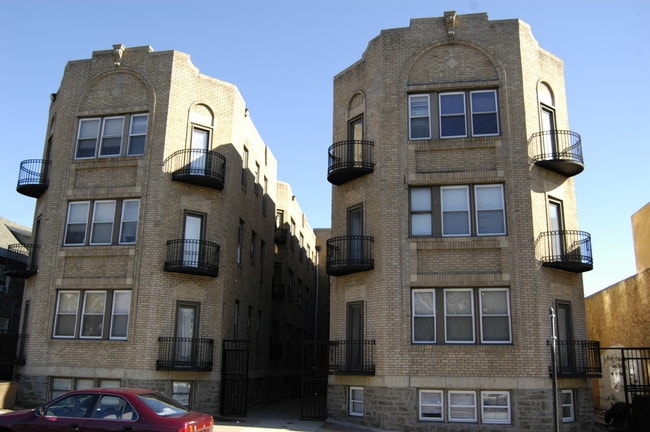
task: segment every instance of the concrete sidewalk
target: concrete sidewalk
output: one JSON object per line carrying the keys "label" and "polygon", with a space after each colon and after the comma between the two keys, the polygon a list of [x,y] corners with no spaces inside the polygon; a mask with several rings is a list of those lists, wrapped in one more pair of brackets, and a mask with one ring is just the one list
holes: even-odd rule
{"label": "concrete sidewalk", "polygon": [[380,430],[340,422],[300,420],[300,399],[286,399],[262,407],[250,409],[246,418],[238,418],[228,419],[215,417],[214,432],[250,432],[273,431],[318,432],[352,432],[375,431]]}

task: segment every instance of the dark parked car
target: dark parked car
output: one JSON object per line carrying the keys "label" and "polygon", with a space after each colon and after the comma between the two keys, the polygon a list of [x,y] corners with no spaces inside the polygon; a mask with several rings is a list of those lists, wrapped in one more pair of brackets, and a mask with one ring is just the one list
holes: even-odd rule
{"label": "dark parked car", "polygon": [[36,409],[19,411],[0,415],[0,432],[38,432],[61,431],[98,432],[108,431],[165,432],[213,432],[213,416],[195,411],[190,411],[175,401],[152,390],[124,388],[97,388],[70,392]]}

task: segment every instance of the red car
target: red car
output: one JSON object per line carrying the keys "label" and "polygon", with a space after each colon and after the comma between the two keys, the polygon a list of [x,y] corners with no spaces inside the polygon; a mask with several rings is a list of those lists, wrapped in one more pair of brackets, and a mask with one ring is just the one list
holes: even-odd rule
{"label": "red car", "polygon": [[19,411],[0,415],[0,432],[39,432],[62,431],[97,432],[122,432],[126,431],[143,432],[212,432],[214,423],[212,416],[195,411],[190,411],[175,401],[152,390],[125,388],[96,388],[70,392],[36,409]]}

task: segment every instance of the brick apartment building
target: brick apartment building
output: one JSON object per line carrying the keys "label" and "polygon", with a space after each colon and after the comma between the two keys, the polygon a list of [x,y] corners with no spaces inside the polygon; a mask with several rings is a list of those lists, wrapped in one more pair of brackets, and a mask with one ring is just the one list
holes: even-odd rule
{"label": "brick apartment building", "polygon": [[[328,180],[332,183],[332,236],[327,242],[327,271],[330,276],[330,371],[327,408],[330,417],[391,430],[495,430],[552,431],[557,424],[563,431],[590,431],[593,415],[590,377],[600,376],[597,342],[588,341],[581,273],[592,269],[590,235],[579,230],[573,177],[584,170],[580,136],[569,129],[562,60],[541,48],[526,23],[518,20],[489,20],[486,14],[457,15],[449,11],[442,17],[411,20],[409,27],[384,30],[370,42],[361,59],[334,77],[333,144],[329,150]],[[551,310],[556,316],[557,344],[551,344]],[[551,347],[557,354],[552,362]]]}
{"label": "brick apartment building", "polygon": [[[24,246],[27,266],[21,328],[28,334],[24,364],[16,369],[20,381],[19,404],[32,406],[71,389],[95,386],[131,386],[156,388],[198,410],[244,416],[248,405],[266,400],[287,374],[270,370],[274,342],[286,344],[313,336],[313,312],[301,305],[314,305],[316,239],[297,203],[283,198],[288,186],[277,181],[277,161],[255,128],[236,86],[201,74],[185,53],[115,45],[112,49],[93,52],[92,58],[68,62],[59,90],[52,95],[43,158],[22,162],[17,191],[36,198],[32,241]],[[273,332],[273,273],[276,263],[295,275],[301,297],[282,307],[285,312],[278,335]],[[296,224],[290,235],[291,253],[276,254],[276,209]]]}

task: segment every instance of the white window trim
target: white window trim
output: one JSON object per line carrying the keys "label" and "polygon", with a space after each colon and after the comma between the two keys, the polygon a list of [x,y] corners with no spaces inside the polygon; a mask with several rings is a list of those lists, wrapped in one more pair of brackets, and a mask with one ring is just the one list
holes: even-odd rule
{"label": "white window trim", "polygon": [[[451,422],[473,423],[477,423],[477,402],[476,391],[464,391],[450,390],[448,393],[448,421]],[[473,406],[472,406],[474,413],[473,418],[469,419],[459,418],[453,417],[452,412],[452,408],[467,408],[471,406],[467,405],[452,405],[451,400],[453,394],[459,394],[472,395],[473,399]]]}
{"label": "white window trim", "polygon": [[[123,116],[111,116],[102,118],[102,123],[98,148],[97,157],[100,158],[111,158],[118,157],[122,156],[122,151],[123,145],[125,117]],[[105,138],[119,138],[120,142],[119,148],[117,154],[108,154],[104,155],[102,154],[104,141]],[[121,130],[119,135],[105,135],[106,129],[106,125],[107,121],[121,119]]]}
{"label": "white window trim", "polygon": [[[90,201],[75,201],[73,202],[69,202],[68,207],[68,212],[66,220],[66,231],[64,235],[64,245],[68,246],[81,245],[85,245],[88,232],[88,219],[90,208]],[[67,243],[66,241],[68,234],[69,228],[71,224],[70,219],[72,206],[86,205],[86,215],[84,223],[84,234],[82,242],[78,243]],[[80,222],[74,222],[75,225],[80,225]]]}
{"label": "white window trim", "polygon": [[[115,219],[116,200],[98,200],[93,202],[93,213],[91,225],[90,241],[89,242],[90,245],[111,245],[113,242],[113,235]],[[111,220],[110,219],[111,233],[108,242],[93,242],[93,237],[95,229],[95,224],[108,224],[108,221],[102,221],[96,222],[97,210],[98,204],[105,204],[108,203],[113,203],[113,210]]]}
{"label": "white window trim", "polygon": [[[79,290],[62,290],[57,293],[57,301],[55,315],[55,320],[53,328],[53,338],[72,339],[76,338],[76,333],[78,324],[79,314],[79,302],[81,294]],[[77,306],[74,314],[75,318],[74,321],[74,325],[72,335],[60,335],[56,333],[58,325],[59,316],[64,314],[60,313],[59,309],[61,301],[61,294],[67,294],[72,293],[77,295]],[[65,315],[68,316],[73,314],[66,313]]]}
{"label": "white window trim", "polygon": [[[98,290],[88,290],[83,292],[83,304],[81,310],[81,324],[79,338],[82,339],[103,339],[104,328],[106,307],[107,293],[106,291]],[[99,336],[87,336],[83,335],[83,332],[87,316],[97,316],[101,315],[101,321],[100,332]],[[104,300],[104,307],[101,313],[86,313],[86,306],[89,293],[90,294],[99,294],[99,293],[103,294]]]}
{"label": "white window trim", "polygon": [[[481,415],[483,424],[510,424],[512,420],[511,421],[510,392],[508,391],[481,391]],[[494,420],[490,419],[486,420],[485,410],[489,408],[505,408],[507,413],[507,419],[503,420]],[[485,405],[485,396],[494,394],[506,396],[506,405]]]}
{"label": "white window trim", "polygon": [[[149,114],[133,114],[130,119],[129,130],[127,140],[127,150],[126,156],[142,156],[146,150],[147,142],[146,143],[147,134],[149,123]],[[131,142],[133,137],[139,137],[143,135],[145,141],[143,147],[143,153],[131,153]],[[145,124],[146,124],[144,133],[133,133],[133,124],[135,118],[145,117]]]}
{"label": "white window trim", "polygon": [[[419,421],[434,422],[443,422],[445,419],[445,406],[444,391],[440,390],[419,390],[418,417]],[[422,408],[423,406],[440,407],[440,418],[428,417],[423,416]],[[439,394],[441,403],[439,405],[433,404],[424,404],[422,401],[422,395],[428,393]]]}
{"label": "white window trim", "polygon": [[[440,189],[441,211],[441,225],[442,237],[467,237],[472,235],[471,230],[471,217],[470,215],[471,209],[469,201],[469,185],[460,185],[456,186],[441,186]],[[444,197],[444,190],[450,190],[453,189],[465,189],[465,198],[466,210],[461,210],[467,213],[467,234],[445,234],[444,229],[444,223],[445,213],[449,213],[453,212],[458,213],[461,211],[445,210]]]}
{"label": "white window trim", "polygon": [[[473,137],[490,136],[497,136],[500,134],[499,121],[499,115],[498,104],[497,91],[493,89],[489,90],[478,90],[470,92],[470,118],[472,134]],[[480,111],[475,114],[496,114],[496,133],[482,134],[478,134],[474,133],[474,128],[473,117],[475,113],[473,109],[472,99],[472,95],[479,93],[494,93],[495,111]]]}
{"label": "white window trim", "polygon": [[[408,96],[408,103],[409,119],[408,123],[409,129],[409,140],[423,140],[432,138],[431,127],[431,111],[430,94],[414,94]],[[411,126],[411,120],[418,118],[425,118],[425,116],[428,120],[428,136],[422,137],[418,137],[414,138],[412,133]],[[427,108],[427,115],[413,116],[411,110],[411,100],[415,98],[422,98],[426,96]]]}
{"label": "white window trim", "polygon": [[[476,344],[475,315],[474,294],[474,290],[471,288],[456,288],[454,289],[444,289],[444,307],[445,339],[445,343],[450,344]],[[448,317],[467,317],[471,316],[472,326],[471,324],[472,332],[472,340],[450,340],[448,334]],[[448,315],[447,310],[447,294],[451,292],[469,292],[471,305],[470,304],[471,315]]]}
{"label": "white window trim", "polygon": [[[354,416],[361,417],[363,416],[364,401],[363,399],[359,400],[353,399],[354,391],[361,391],[361,394],[364,395],[364,387],[355,387],[351,386],[349,389],[349,404],[348,411],[350,416]],[[354,403],[360,404],[362,408],[360,412],[358,411],[354,411]]]}
{"label": "white window trim", "polygon": [[[479,288],[479,314],[481,337],[481,344],[505,344],[512,343],[512,321],[511,317],[510,296],[510,290],[507,288]],[[483,337],[484,332],[483,325],[483,316],[503,317],[507,317],[508,321],[508,327],[509,331],[508,340],[498,341],[485,341]],[[507,314],[494,314],[484,315],[483,313],[482,300],[483,298],[481,294],[484,292],[494,292],[497,291],[504,291],[506,294],[507,310]]]}
{"label": "white window trim", "polygon": [[[566,423],[575,421],[575,402],[574,393],[572,389],[568,389],[561,390],[561,395],[569,394],[571,398],[570,404],[564,404],[562,399],[561,401],[562,409],[562,422]],[[565,406],[570,408],[571,415],[567,417],[564,416],[564,410]]]}
{"label": "white window trim", "polygon": [[[94,118],[86,118],[80,119],[78,123],[77,138],[75,145],[74,155],[74,159],[80,160],[87,159],[92,159],[97,157],[98,151],[99,136],[102,123],[102,120],[99,116]],[[92,121],[97,121],[98,123],[95,139],[95,143],[93,155],[89,156],[81,157],[77,155],[79,150],[79,143],[82,127],[82,123],[83,123]],[[84,139],[89,139],[88,137]]]}
{"label": "white window trim", "polygon": [[[412,321],[411,325],[412,329],[412,344],[436,344],[437,319],[436,312],[436,289],[414,289],[411,294],[412,312]],[[434,325],[434,329],[433,340],[429,341],[421,341],[415,339],[415,317],[428,317],[433,319]],[[416,315],[414,298],[416,293],[420,293],[422,292],[427,292],[432,294],[433,302],[433,315]]]}
{"label": "white window trim", "polygon": [[[120,224],[120,228],[118,240],[118,244],[135,244],[137,241],[137,234],[139,222],[140,199],[125,199],[122,203],[122,207]],[[124,224],[127,223],[132,223],[135,222],[135,237],[132,242],[122,241],[123,232]],[[135,220],[125,219],[125,212],[126,204],[130,202],[138,202],[138,208]]]}
{"label": "white window trim", "polygon": [[[476,232],[476,236],[491,236],[506,235],[505,203],[503,185],[501,184],[486,184],[484,185],[475,185],[474,188],[474,205]],[[488,210],[501,210],[502,217],[502,221],[504,229],[502,232],[481,233],[479,229],[479,219],[478,196],[478,191],[481,189],[493,188],[495,187],[499,187],[501,191],[501,207],[488,209],[481,209],[481,211]]]}
{"label": "white window trim", "polygon": [[[113,296],[111,308],[111,320],[109,334],[109,339],[114,340],[128,340],[128,331],[130,319],[131,290],[117,290],[113,292]],[[126,334],[123,336],[114,336],[113,333],[114,325],[114,321],[116,316],[126,316],[127,323],[126,324]],[[116,301],[118,295],[125,295],[128,294],[129,298],[129,307],[126,313],[118,313],[115,311]]]}
{"label": "white window trim", "polygon": [[[462,91],[458,92],[447,92],[439,93],[438,97],[439,107],[438,105],[439,113],[439,137],[442,139],[458,138],[462,138],[467,137],[468,133],[467,128],[467,104],[465,92]],[[442,136],[442,119],[446,117],[458,117],[461,115],[457,113],[455,114],[442,115],[442,100],[443,96],[449,96],[451,95],[462,95],[463,99],[463,110],[462,114],[465,127],[465,133],[462,135],[454,135]]]}

